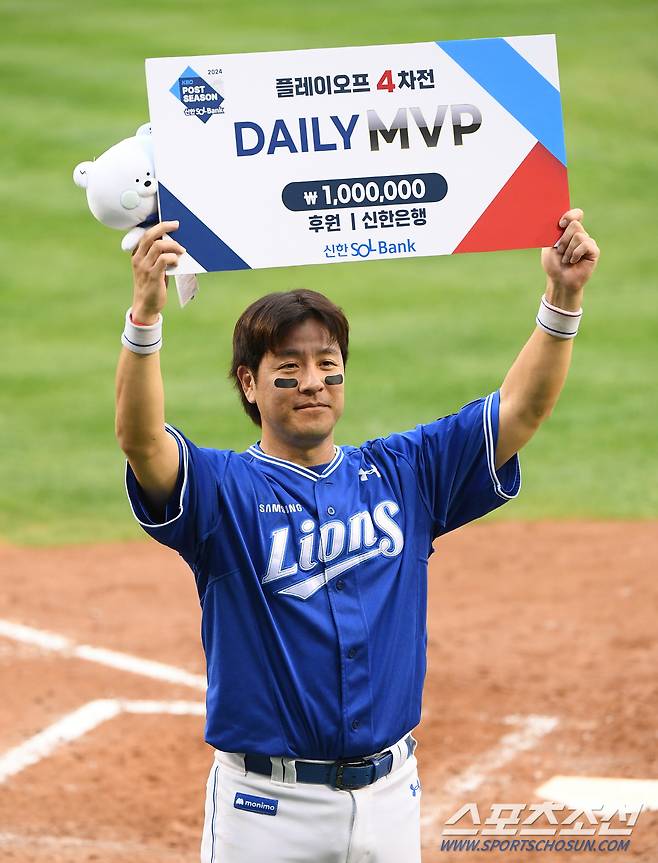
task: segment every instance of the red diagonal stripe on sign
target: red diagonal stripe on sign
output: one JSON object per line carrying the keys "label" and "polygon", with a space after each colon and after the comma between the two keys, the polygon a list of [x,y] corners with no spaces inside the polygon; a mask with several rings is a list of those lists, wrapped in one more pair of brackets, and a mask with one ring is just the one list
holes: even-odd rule
{"label": "red diagonal stripe on sign", "polygon": [[562,232],[557,224],[561,215],[569,209],[569,193],[566,167],[538,142],[455,249],[453,253],[488,251],[516,248],[528,248],[554,245]]}

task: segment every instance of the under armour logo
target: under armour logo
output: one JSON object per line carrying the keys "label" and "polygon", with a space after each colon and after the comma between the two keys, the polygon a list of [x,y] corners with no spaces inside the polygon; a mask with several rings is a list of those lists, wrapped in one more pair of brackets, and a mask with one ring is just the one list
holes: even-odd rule
{"label": "under armour logo", "polygon": [[410,790],[412,791],[412,795],[415,797],[417,793],[418,791],[419,793],[421,786],[420,787],[420,782],[418,779],[416,784],[410,784]]}
{"label": "under armour logo", "polygon": [[371,464],[370,470],[366,470],[362,468],[358,471],[361,481],[364,482],[368,480],[368,475],[375,474],[379,478],[381,478],[381,475],[377,467]]}

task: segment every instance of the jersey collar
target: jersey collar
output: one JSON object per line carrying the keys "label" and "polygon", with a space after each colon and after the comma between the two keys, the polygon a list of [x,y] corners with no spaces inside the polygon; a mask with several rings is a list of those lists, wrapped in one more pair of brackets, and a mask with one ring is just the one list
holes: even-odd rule
{"label": "jersey collar", "polygon": [[336,470],[344,458],[344,453],[339,447],[334,446],[335,454],[332,460],[320,474],[310,469],[292,462],[264,453],[261,448],[259,442],[249,447],[248,452],[257,459],[267,463],[293,472],[314,482],[324,479]]}

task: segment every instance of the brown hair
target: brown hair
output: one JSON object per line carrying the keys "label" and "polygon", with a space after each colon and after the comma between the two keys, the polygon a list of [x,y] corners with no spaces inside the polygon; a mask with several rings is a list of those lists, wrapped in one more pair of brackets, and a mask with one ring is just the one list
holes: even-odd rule
{"label": "brown hair", "polygon": [[336,342],[341,352],[344,365],[348,356],[349,324],[342,310],[321,293],[305,289],[297,289],[292,291],[270,293],[251,304],[240,317],[235,326],[233,337],[233,357],[229,375],[239,393],[245,411],[255,424],[261,426],[261,417],[258,407],[247,400],[237,375],[238,366],[247,366],[255,376],[264,354],[277,348],[290,329],[312,317],[319,321],[327,330],[332,340]]}

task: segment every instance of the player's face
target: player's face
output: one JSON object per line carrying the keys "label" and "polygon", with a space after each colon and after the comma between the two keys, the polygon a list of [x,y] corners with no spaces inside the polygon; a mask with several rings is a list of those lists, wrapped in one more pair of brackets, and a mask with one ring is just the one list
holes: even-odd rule
{"label": "player's face", "polygon": [[[263,430],[290,445],[313,446],[324,441],[331,435],[344,407],[344,384],[325,383],[325,378],[344,374],[344,365],[339,348],[319,321],[310,318],[290,330],[276,351],[266,353],[261,360],[256,380],[251,382],[253,396],[261,414]],[[292,383],[287,387],[283,382]]]}

